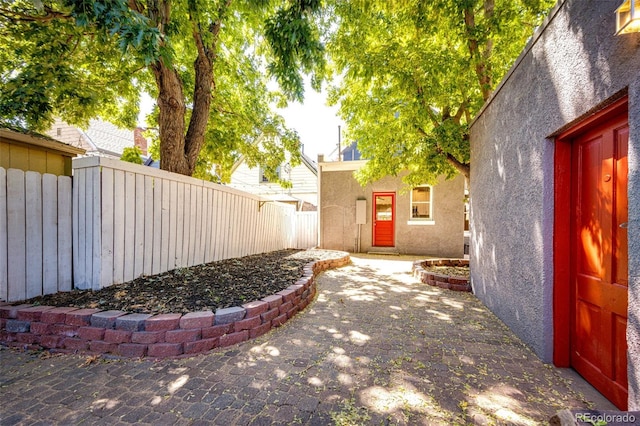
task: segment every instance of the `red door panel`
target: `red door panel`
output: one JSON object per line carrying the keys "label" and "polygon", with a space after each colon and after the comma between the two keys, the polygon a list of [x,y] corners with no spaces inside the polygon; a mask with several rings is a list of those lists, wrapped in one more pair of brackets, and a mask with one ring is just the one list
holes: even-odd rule
{"label": "red door panel", "polygon": [[626,355],[627,297],[627,237],[626,232],[627,210],[627,161],[628,127],[625,113],[594,127],[574,140],[572,159],[572,195],[574,210],[571,226],[572,232],[572,315],[570,335],[571,348],[570,361],[573,367],[608,398],[623,410],[627,408],[627,362]]}
{"label": "red door panel", "polygon": [[395,221],[395,193],[374,193],[373,196],[374,201],[373,218],[373,246],[384,247],[394,247]]}

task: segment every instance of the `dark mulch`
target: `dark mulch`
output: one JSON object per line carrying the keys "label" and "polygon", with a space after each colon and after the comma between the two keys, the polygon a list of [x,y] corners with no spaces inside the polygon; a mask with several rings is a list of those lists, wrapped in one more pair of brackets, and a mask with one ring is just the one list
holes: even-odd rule
{"label": "dark mulch", "polygon": [[332,253],[320,250],[301,251],[297,250],[283,250],[219,261],[187,268],[183,268],[152,276],[143,276],[127,283],[117,284],[97,291],[87,290],[77,290],[36,297],[20,303],[60,307],[97,308],[104,310],[119,310],[132,313],[183,313],[236,306],[274,294],[295,283],[303,274],[303,266],[312,261],[330,257]]}

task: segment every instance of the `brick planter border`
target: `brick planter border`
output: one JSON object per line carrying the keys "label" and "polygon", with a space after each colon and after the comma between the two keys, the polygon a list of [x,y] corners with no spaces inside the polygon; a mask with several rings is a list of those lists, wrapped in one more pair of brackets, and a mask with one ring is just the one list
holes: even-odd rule
{"label": "brick planter border", "polygon": [[323,271],[343,266],[350,262],[349,253],[334,251],[336,257],[310,262],[304,266],[302,277],[286,289],[274,295],[236,307],[182,314],[132,314],[121,311],[105,311],[67,307],[21,305],[13,306],[7,303],[0,303],[0,344],[25,349],[47,349],[57,352],[69,353],[112,354],[117,356],[138,358],[143,357],[159,358],[187,356],[203,353],[215,348],[229,346],[261,336],[273,328],[278,327],[306,308],[316,295],[315,277]]}
{"label": "brick planter border", "polygon": [[413,276],[417,278],[424,283],[441,288],[455,291],[472,292],[472,289],[469,278],[458,276],[452,276],[434,273],[424,269],[424,267],[433,266],[469,266],[469,260],[465,259],[426,259],[414,262],[412,268]]}

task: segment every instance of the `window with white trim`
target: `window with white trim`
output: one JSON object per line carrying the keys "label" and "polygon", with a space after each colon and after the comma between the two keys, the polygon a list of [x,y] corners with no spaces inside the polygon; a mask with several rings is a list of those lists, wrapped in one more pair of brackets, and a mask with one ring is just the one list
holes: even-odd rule
{"label": "window with white trim", "polygon": [[[261,166],[259,170],[260,179],[259,183],[269,183],[270,181],[268,178],[265,174],[265,169]],[[278,166],[275,172],[277,177],[280,178],[281,176],[281,168],[282,167]]]}
{"label": "window with white trim", "polygon": [[414,187],[411,192],[411,210],[410,221],[433,221],[432,206],[433,208],[433,191],[431,185],[424,185],[422,186]]}

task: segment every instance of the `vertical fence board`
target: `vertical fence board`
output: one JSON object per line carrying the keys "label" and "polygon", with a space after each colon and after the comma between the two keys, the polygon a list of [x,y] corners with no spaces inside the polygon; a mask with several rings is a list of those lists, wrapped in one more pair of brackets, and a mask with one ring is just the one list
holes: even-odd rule
{"label": "vertical fence board", "polygon": [[156,275],[161,272],[161,241],[163,233],[161,220],[162,194],[162,179],[158,178],[154,178],[153,183],[153,223],[154,231],[153,235],[152,274]]}
{"label": "vertical fence board", "polygon": [[176,267],[181,268],[185,266],[184,255],[184,226],[185,208],[186,210],[185,199],[184,185],[182,182],[178,182],[177,187],[176,220]]}
{"label": "vertical fence board", "polygon": [[160,268],[161,272],[169,270],[168,264],[169,258],[169,235],[170,231],[169,224],[170,214],[169,210],[170,194],[170,185],[168,180],[162,180],[161,203],[161,236],[160,259]]}
{"label": "vertical fence board", "polygon": [[101,208],[101,199],[102,195],[101,186],[101,170],[95,167],[92,171],[92,213],[91,217],[92,221],[91,231],[92,239],[91,249],[92,255],[92,265],[91,269],[92,273],[92,288],[96,290],[100,289],[101,269],[101,247],[102,233],[101,227],[102,221],[101,217],[102,213]]}
{"label": "vertical fence board", "polygon": [[217,253],[218,249],[217,238],[217,227],[219,219],[219,201],[220,191],[213,191],[212,196],[212,214],[211,233],[210,237],[211,241],[211,261],[218,261]]}
{"label": "vertical fence board", "polygon": [[247,252],[246,229],[246,224],[249,219],[245,207],[246,201],[245,197],[238,197],[238,206],[239,210],[237,213],[237,215],[240,219],[238,223],[239,239],[238,247],[239,249],[239,257],[245,256]]}
{"label": "vertical fence board", "polygon": [[114,217],[115,213],[114,186],[114,170],[109,168],[103,168],[101,174],[101,201],[100,205],[102,222],[101,227],[101,232],[102,236],[101,243],[101,265],[99,287],[103,288],[111,285],[114,281]]}
{"label": "vertical fence board", "polygon": [[235,243],[233,236],[235,221],[235,211],[234,207],[235,195],[233,194],[228,194],[227,201],[227,209],[226,213],[227,219],[227,229],[226,240],[228,249],[227,254],[227,258],[232,258],[235,254]]}
{"label": "vertical fence board", "polygon": [[9,169],[7,172],[7,233],[8,237],[7,258],[7,270],[9,286],[7,298],[9,302],[14,301],[22,300],[26,298],[26,240],[25,183],[25,176],[23,170]]}
{"label": "vertical fence board", "polygon": [[169,208],[169,214],[168,259],[168,268],[172,269],[176,268],[176,246],[177,208],[178,210],[177,201],[177,187],[178,183],[174,181],[170,181]]}
{"label": "vertical fence board", "polygon": [[30,171],[25,172],[26,220],[26,297],[31,298],[42,294],[43,287],[42,282],[43,260],[42,251],[42,177],[40,173]]}
{"label": "vertical fence board", "polygon": [[225,192],[220,192],[216,194],[216,208],[217,216],[216,227],[215,246],[216,260],[220,260],[224,258],[224,243],[223,236],[225,223],[224,208],[224,202]]}
{"label": "vertical fence board", "polygon": [[229,198],[229,208],[228,212],[229,222],[229,230],[228,239],[230,246],[229,257],[237,257],[237,247],[238,243],[237,232],[237,227],[236,225],[238,221],[237,218],[238,213],[237,206],[237,198],[235,194],[231,194]]}
{"label": "vertical fence board", "polygon": [[73,282],[73,265],[72,261],[73,245],[73,224],[72,219],[73,215],[72,190],[72,178],[68,176],[58,176],[58,194],[57,198],[58,204],[57,208],[58,214],[58,280],[58,291],[71,291]]}
{"label": "vertical fence board", "polygon": [[183,228],[182,261],[182,266],[184,267],[189,266],[189,249],[190,243],[189,239],[190,235],[191,209],[191,190],[190,185],[186,184],[184,186],[184,200],[183,207],[184,205],[183,216]]}
{"label": "vertical fence board", "polygon": [[249,212],[249,206],[250,204],[248,199],[242,196],[241,201],[241,209],[243,216],[243,220],[241,224],[242,235],[241,240],[242,255],[245,256],[251,253],[251,246],[250,235],[249,231],[252,218],[255,213]]}
{"label": "vertical fence board", "polygon": [[113,277],[114,283],[120,283],[124,282],[124,269],[125,241],[124,237],[125,229],[125,173],[121,170],[114,170],[114,215],[113,236],[114,240],[113,247]]}
{"label": "vertical fence board", "polygon": [[58,202],[57,197],[58,193],[57,184],[57,176],[50,174],[44,174],[42,177],[42,190],[43,198],[42,202],[43,210],[43,225],[42,229],[43,251],[43,263],[42,267],[43,279],[43,283],[42,290],[43,294],[50,294],[58,292],[58,246],[57,242],[58,236]]}
{"label": "vertical fence board", "polygon": [[252,208],[257,212],[257,219],[258,219],[256,235],[255,250],[258,252],[262,252],[262,241],[264,237],[264,228],[265,212],[260,208],[258,203],[255,204],[257,205]]}
{"label": "vertical fence board", "polygon": [[74,199],[74,220],[73,224],[74,228],[73,260],[74,276],[74,287],[81,289],[87,289],[85,263],[85,246],[86,242],[85,231],[85,218],[86,214],[85,209],[86,196],[85,192],[86,180],[86,169],[80,169],[75,172],[73,189]]}
{"label": "vertical fence board", "polygon": [[7,223],[7,182],[6,171],[4,168],[0,168],[0,301],[7,301],[8,287],[7,264],[7,246],[8,242]]}
{"label": "vertical fence board", "polygon": [[141,276],[144,272],[145,237],[145,176],[138,173],[135,176],[135,234],[134,238],[135,252],[134,268],[133,272],[134,278]]}
{"label": "vertical fence board", "polygon": [[153,178],[150,176],[145,176],[144,181],[144,218],[145,224],[144,247],[143,274],[151,276],[153,267],[153,241],[154,237],[153,208]]}
{"label": "vertical fence board", "polygon": [[208,197],[208,188],[204,187],[201,188],[202,192],[202,197],[201,201],[202,207],[202,222],[199,234],[200,234],[200,263],[206,263],[207,239],[208,241],[207,226],[209,212]]}
{"label": "vertical fence board", "polygon": [[196,230],[197,220],[197,188],[193,185],[189,185],[191,192],[190,215],[189,242],[188,266],[192,266],[195,265],[195,252],[197,244]]}
{"label": "vertical fence board", "polygon": [[124,251],[125,255],[124,259],[123,278],[125,282],[131,281],[134,277],[135,261],[135,240],[136,196],[135,187],[136,189],[136,181],[135,174],[128,171],[125,175],[125,190],[124,194],[125,202],[125,216]]}
{"label": "vertical fence board", "polygon": [[223,205],[222,216],[223,218],[221,238],[220,242],[223,247],[222,254],[222,258],[226,259],[230,257],[230,247],[229,243],[230,229],[230,204],[229,206],[231,195],[228,193],[223,193]]}
{"label": "vertical fence board", "polygon": [[84,288],[92,289],[93,265],[93,246],[94,236],[93,231],[94,209],[93,211],[94,203],[94,171],[88,168],[85,174],[85,201],[84,205],[85,213],[85,233],[84,258],[85,281]]}
{"label": "vertical fence board", "polygon": [[239,210],[238,215],[241,219],[238,224],[239,238],[238,247],[240,257],[245,256],[247,252],[246,245],[247,244],[246,237],[246,224],[249,219],[245,207],[245,201],[246,201],[244,197],[238,197],[238,206]]}
{"label": "vertical fence board", "polygon": [[207,263],[211,261],[211,240],[210,236],[211,228],[212,202],[212,192],[210,188],[205,188],[203,194],[203,203],[205,206],[205,214],[203,235],[204,253],[204,263]]}
{"label": "vertical fence board", "polygon": [[202,202],[203,196],[202,191],[202,187],[196,186],[192,186],[195,190],[196,195],[195,200],[195,211],[194,242],[194,252],[192,265],[203,264],[202,257],[201,243],[203,239],[202,231],[202,218],[203,206]]}
{"label": "vertical fence board", "polygon": [[185,184],[183,190],[183,210],[182,214],[183,222],[182,247],[182,266],[185,267],[189,265],[188,261],[189,255],[189,246],[191,209],[191,196],[190,185]]}

